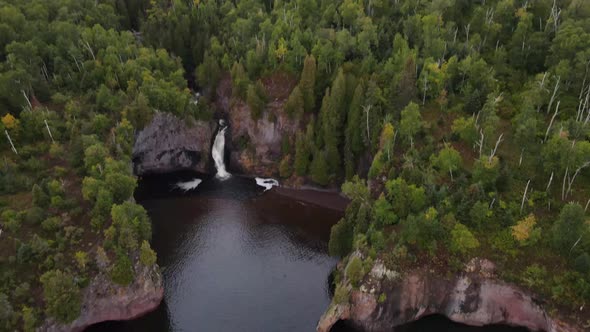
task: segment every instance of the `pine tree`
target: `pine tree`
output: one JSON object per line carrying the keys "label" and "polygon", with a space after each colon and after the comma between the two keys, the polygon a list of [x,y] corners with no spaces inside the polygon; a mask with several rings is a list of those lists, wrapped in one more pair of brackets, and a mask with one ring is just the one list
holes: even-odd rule
{"label": "pine tree", "polygon": [[304,61],[304,65],[299,84],[300,89],[304,99],[304,108],[306,112],[312,112],[315,106],[315,90],[316,72],[317,68],[315,56],[311,55],[307,55]]}
{"label": "pine tree", "polygon": [[301,116],[304,110],[305,102],[303,95],[299,86],[296,86],[291,93],[285,105],[285,110],[288,115],[292,118]]}
{"label": "pine tree", "polygon": [[234,98],[236,96],[242,99],[246,98],[246,93],[249,86],[249,82],[248,77],[241,63],[235,62],[231,70],[232,82],[233,94]]}
{"label": "pine tree", "polygon": [[323,186],[327,185],[329,182],[328,166],[326,153],[322,151],[317,151],[314,157],[310,167],[311,177],[314,182]]}

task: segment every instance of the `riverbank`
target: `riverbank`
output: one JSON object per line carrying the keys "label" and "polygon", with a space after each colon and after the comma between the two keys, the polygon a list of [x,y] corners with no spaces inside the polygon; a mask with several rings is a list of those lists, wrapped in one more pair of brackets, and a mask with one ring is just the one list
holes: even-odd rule
{"label": "riverbank", "polygon": [[307,204],[311,204],[338,211],[344,211],[350,201],[339,192],[338,191],[324,190],[313,188],[301,187],[303,188],[296,188],[284,187],[280,186],[272,189],[276,194],[296,200]]}

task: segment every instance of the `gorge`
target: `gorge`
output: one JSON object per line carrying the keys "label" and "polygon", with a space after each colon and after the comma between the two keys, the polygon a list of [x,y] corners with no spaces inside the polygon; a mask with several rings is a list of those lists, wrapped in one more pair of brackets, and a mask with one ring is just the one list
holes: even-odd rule
{"label": "gorge", "polygon": [[[338,305],[329,306],[331,296],[328,278],[337,261],[326,254],[330,227],[336,223],[342,212],[321,207],[322,199],[330,200],[330,193],[322,193],[315,204],[282,196],[279,192],[267,191],[279,183],[275,180],[231,175],[227,172],[224,158],[225,136],[230,124],[220,119],[210,151],[216,175],[212,177],[204,173],[195,173],[197,165],[179,167],[171,173],[156,175],[145,174],[136,193],[137,200],[146,207],[154,224],[154,248],[160,254],[159,263],[163,270],[165,299],[156,311],[131,322],[107,323],[93,327],[92,331],[160,331],[193,329],[204,330],[253,330],[310,331],[316,328],[317,318],[329,307],[317,326],[319,332],[355,330],[361,326],[360,331],[378,331],[412,322],[431,313],[441,313],[461,322],[474,325],[509,324],[486,327],[484,331],[511,331],[508,325],[527,326],[532,330],[565,331],[545,323],[545,313],[529,298],[524,298],[523,305],[531,305],[532,311],[524,311],[521,320],[508,320],[495,316],[494,310],[512,310],[492,308],[508,305],[521,295],[511,298],[505,290],[492,288],[477,301],[484,312],[467,319],[451,314],[454,309],[439,310],[435,308],[458,292],[444,283],[434,283],[414,289],[409,285],[423,282],[414,281],[399,288],[379,283],[385,272],[377,272],[377,279],[369,279],[351,299],[362,299],[367,288],[379,294],[381,288],[386,289],[387,298],[395,299],[398,293],[402,302],[426,297],[408,308],[380,309],[376,317],[369,311],[358,316],[366,304],[354,303],[343,313]],[[427,320],[401,327],[400,331],[420,331],[425,328],[457,330],[466,329],[447,320]],[[395,319],[387,318],[387,310],[399,310],[413,312],[408,317]],[[471,267],[470,274],[489,276],[494,272],[478,263],[478,267]],[[156,141],[174,150],[179,148],[157,138]],[[408,277],[429,280],[424,272],[413,276]],[[337,322],[349,320],[353,323],[347,327]],[[284,312],[299,312],[285,317]],[[166,129],[172,131],[179,130],[173,126]],[[491,307],[486,301],[497,301]],[[169,137],[165,132],[160,132],[161,137]],[[372,269],[384,270],[382,265]],[[157,115],[153,123],[161,121]],[[395,308],[399,304],[386,304]],[[142,146],[139,139],[135,146]]]}

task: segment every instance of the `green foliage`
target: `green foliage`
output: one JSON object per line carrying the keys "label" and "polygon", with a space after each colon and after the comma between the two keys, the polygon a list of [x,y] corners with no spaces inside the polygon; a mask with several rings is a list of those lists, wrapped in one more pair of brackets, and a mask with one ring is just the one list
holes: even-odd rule
{"label": "green foliage", "polygon": [[283,178],[288,178],[292,175],[293,171],[293,167],[291,157],[290,155],[286,155],[281,161],[280,165],[279,166],[279,175]]}
{"label": "green foliage", "polygon": [[116,258],[115,262],[110,271],[110,275],[112,280],[117,284],[124,286],[126,286],[132,283],[134,279],[134,272],[131,260],[127,255],[119,251]]}
{"label": "green foliage", "polygon": [[430,159],[433,166],[442,172],[445,173],[449,172],[452,179],[453,175],[453,171],[457,171],[461,167],[462,161],[461,156],[459,152],[449,145],[447,145],[436,155],[432,155]]}
{"label": "green foliage", "polygon": [[74,256],[79,268],[83,271],[85,270],[89,261],[88,254],[85,252],[81,251],[77,251]]}
{"label": "green foliage", "polygon": [[305,57],[301,79],[299,85],[304,101],[304,108],[306,112],[311,112],[314,110],[316,97],[315,96],[316,72],[316,58],[312,55],[308,55]]}
{"label": "green foliage", "polygon": [[296,86],[290,94],[284,107],[286,113],[292,118],[297,117],[301,117],[304,111],[305,101],[303,95],[299,86]]}
{"label": "green foliage", "polygon": [[46,312],[49,316],[53,317],[58,321],[64,323],[68,323],[74,320],[80,315],[81,305],[81,294],[80,290],[74,281],[73,276],[67,273],[59,270],[50,270],[42,275],[40,279],[43,286],[43,296],[46,307]]}
{"label": "green foliage", "polygon": [[575,252],[575,245],[578,240],[588,235],[588,228],[585,222],[585,217],[584,208],[578,204],[571,203],[564,206],[561,211],[558,219],[553,225],[551,230],[552,236],[552,243],[556,251],[563,255],[567,255],[573,251]]}
{"label": "green foliage", "polygon": [[576,258],[574,262],[574,266],[576,270],[577,271],[583,274],[588,274],[590,271],[590,256],[588,253],[584,252]]}
{"label": "green foliage", "polygon": [[328,184],[330,180],[330,176],[328,172],[328,166],[327,157],[326,153],[319,151],[314,155],[310,168],[311,179],[316,183],[324,186]]}
{"label": "green foliage", "polygon": [[482,227],[486,225],[488,221],[491,216],[492,212],[489,208],[489,203],[482,201],[477,201],[472,207],[469,212],[470,224],[476,227]]}
{"label": "green foliage", "polygon": [[157,258],[156,254],[151,248],[148,242],[144,240],[141,245],[140,250],[140,262],[144,265],[149,267],[154,265],[156,262]]}
{"label": "green foliage", "polygon": [[345,219],[341,219],[339,222],[332,226],[331,230],[329,243],[328,246],[329,252],[331,256],[343,257],[349,253],[352,248],[353,232],[353,225]]}
{"label": "green foliage", "polygon": [[483,156],[475,162],[472,174],[474,182],[478,182],[482,184],[487,190],[494,188],[498,179],[500,175],[500,164],[499,160],[497,156],[495,156],[490,160],[487,156]]}
{"label": "green foliage", "polygon": [[250,107],[252,119],[257,120],[261,118],[266,104],[265,90],[261,82],[262,81],[258,81],[254,84],[250,84],[247,89],[246,100],[249,107]]}
{"label": "green foliage", "polygon": [[23,306],[22,310],[23,330],[23,331],[28,332],[32,332],[36,330],[37,321],[37,317],[34,310],[31,308],[27,306]]}
{"label": "green foliage", "polygon": [[451,232],[451,242],[450,249],[454,252],[463,255],[476,248],[479,247],[479,242],[473,235],[466,226],[465,226],[457,222]]}
{"label": "green foliage", "polygon": [[378,200],[375,201],[373,210],[374,214],[374,219],[377,224],[382,226],[387,225],[392,225],[397,223],[399,219],[393,210],[393,207],[385,197],[382,193]]}
{"label": "green foliage", "polygon": [[383,173],[385,167],[384,162],[384,156],[383,154],[380,150],[375,156],[369,170],[368,176],[370,179],[374,179],[378,176]]}
{"label": "green foliage", "polygon": [[407,244],[415,246],[420,250],[426,250],[430,255],[434,255],[438,247],[438,242],[444,235],[444,230],[441,224],[432,213],[425,213],[427,214],[410,215],[404,220],[401,223],[403,230],[400,234],[402,241]]}
{"label": "green foliage", "polygon": [[333,302],[336,304],[343,304],[348,303],[350,294],[348,288],[344,285],[340,283],[339,282],[336,286],[334,293]]}
{"label": "green foliage", "polygon": [[119,205],[113,205],[111,211],[111,215],[115,232],[114,236],[117,246],[131,251],[137,249],[141,241],[151,239],[151,224],[144,208],[140,205],[129,202],[125,202]]}
{"label": "green foliage", "polygon": [[345,272],[346,276],[350,282],[353,286],[358,287],[360,282],[365,274],[363,267],[363,263],[361,259],[357,256],[353,256],[349,261],[346,267]]}
{"label": "green foliage", "polygon": [[[14,311],[12,306],[8,299],[8,296],[5,294],[0,292],[0,322],[5,322],[3,323],[9,322],[12,318]],[[7,326],[4,327],[7,328]]]}
{"label": "green foliage", "polygon": [[235,62],[232,67],[231,72],[233,93],[237,98],[245,99],[247,90],[249,90],[249,80],[243,67],[241,63]]}
{"label": "green foliage", "polygon": [[49,204],[49,197],[39,185],[35,184],[32,189],[33,203],[36,206],[43,208],[48,206]]}
{"label": "green foliage", "polygon": [[422,130],[423,126],[422,117],[420,113],[419,106],[411,101],[401,112],[401,119],[399,129],[401,135],[408,143]]}
{"label": "green foliage", "polygon": [[467,118],[461,117],[454,120],[452,127],[452,131],[462,140],[470,145],[474,145],[478,137],[477,129],[475,123],[475,119],[472,117]]}
{"label": "green foliage", "polygon": [[386,197],[393,207],[393,212],[401,218],[405,218],[410,213],[416,213],[421,211],[425,207],[426,201],[426,197],[424,189],[408,183],[403,178],[399,178],[387,181],[385,185],[386,189]]}

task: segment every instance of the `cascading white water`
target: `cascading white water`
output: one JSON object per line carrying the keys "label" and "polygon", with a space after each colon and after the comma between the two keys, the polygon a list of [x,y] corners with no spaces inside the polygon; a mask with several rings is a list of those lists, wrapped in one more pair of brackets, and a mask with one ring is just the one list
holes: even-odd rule
{"label": "cascading white water", "polygon": [[225,167],[224,160],[225,137],[225,133],[227,128],[223,119],[222,118],[219,122],[220,128],[216,136],[212,149],[212,155],[217,171],[216,178],[223,180],[228,179],[232,175],[227,172]]}

